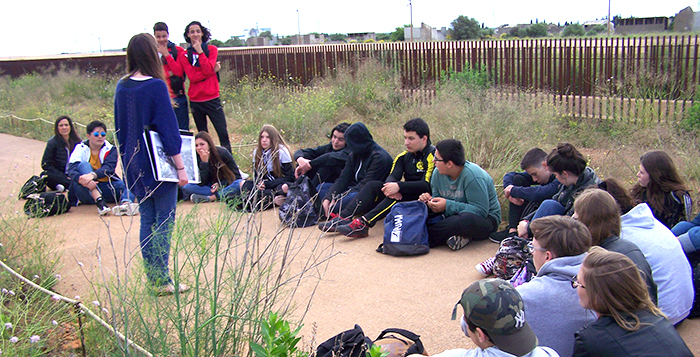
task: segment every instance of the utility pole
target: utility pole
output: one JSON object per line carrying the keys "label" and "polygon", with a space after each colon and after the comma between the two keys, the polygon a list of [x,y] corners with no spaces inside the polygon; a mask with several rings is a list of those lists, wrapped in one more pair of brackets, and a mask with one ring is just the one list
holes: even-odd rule
{"label": "utility pole", "polygon": [[413,33],[413,28],[412,11],[412,0],[409,0],[410,16],[410,42],[413,42],[414,38]]}
{"label": "utility pole", "polygon": [[607,28],[607,36],[610,37],[611,35],[611,31],[610,27],[611,21],[610,23],[611,9],[611,0],[608,0],[608,9]]}
{"label": "utility pole", "polygon": [[299,10],[297,9],[298,25],[298,45],[301,45],[301,41],[300,28],[300,21]]}

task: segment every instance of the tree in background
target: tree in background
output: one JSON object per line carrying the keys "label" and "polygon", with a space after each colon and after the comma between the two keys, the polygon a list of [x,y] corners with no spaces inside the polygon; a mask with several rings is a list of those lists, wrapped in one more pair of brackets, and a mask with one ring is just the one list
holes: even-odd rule
{"label": "tree in background", "polygon": [[346,34],[336,33],[335,34],[331,34],[327,37],[329,37],[331,41],[346,41],[347,37],[347,35]]}
{"label": "tree in background", "polygon": [[273,40],[273,37],[270,31],[263,31],[257,36],[262,37],[266,37],[270,40]]}
{"label": "tree in background", "polygon": [[573,24],[570,24],[563,29],[561,36],[564,37],[579,37],[584,36],[586,32],[583,26],[577,23]]}
{"label": "tree in background", "polygon": [[216,46],[217,48],[224,47],[225,47],[223,42],[219,40],[215,39],[213,39],[209,41],[209,44]]}
{"label": "tree in background", "polygon": [[452,21],[450,27],[449,34],[452,40],[460,40],[475,39],[479,38],[480,34],[480,26],[477,20],[461,15],[459,17]]}
{"label": "tree in background", "polygon": [[602,32],[604,32],[606,31],[606,27],[603,25],[595,25],[588,30],[586,34],[588,36],[595,36]]}
{"label": "tree in background", "polygon": [[527,27],[525,30],[527,36],[533,38],[542,37],[546,37],[548,33],[548,27],[545,23],[541,22],[543,23],[536,23]]}
{"label": "tree in background", "polygon": [[403,25],[405,26],[403,27],[397,27],[394,32],[390,33],[390,40],[393,42],[399,41],[403,41],[405,40],[404,33],[404,27],[406,27],[411,25]]}
{"label": "tree in background", "polygon": [[376,36],[376,40],[379,41],[383,41],[388,42],[386,41],[391,41],[391,33],[377,33]]}

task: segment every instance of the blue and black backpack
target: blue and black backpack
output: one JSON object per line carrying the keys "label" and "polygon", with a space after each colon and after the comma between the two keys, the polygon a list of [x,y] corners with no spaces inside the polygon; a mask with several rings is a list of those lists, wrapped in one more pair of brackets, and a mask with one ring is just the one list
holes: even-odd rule
{"label": "blue and black backpack", "polygon": [[384,224],[384,230],[385,230],[383,243],[377,248],[377,252],[397,256],[408,256],[423,255],[429,253],[429,245],[426,221],[428,217],[428,211],[425,203],[418,201],[409,201],[407,202],[399,202],[393,205],[390,212],[385,219]]}

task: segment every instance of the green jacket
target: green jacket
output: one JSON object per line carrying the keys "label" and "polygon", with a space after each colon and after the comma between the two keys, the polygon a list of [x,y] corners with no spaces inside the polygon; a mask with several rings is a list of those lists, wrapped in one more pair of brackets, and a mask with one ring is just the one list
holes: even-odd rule
{"label": "green jacket", "polygon": [[441,197],[447,199],[445,211],[445,217],[460,213],[472,213],[486,218],[490,217],[494,218],[497,222],[501,222],[501,210],[493,180],[486,171],[474,163],[466,162],[460,174],[456,180],[451,180],[449,176],[441,175],[437,169],[434,172],[431,179],[432,197]]}

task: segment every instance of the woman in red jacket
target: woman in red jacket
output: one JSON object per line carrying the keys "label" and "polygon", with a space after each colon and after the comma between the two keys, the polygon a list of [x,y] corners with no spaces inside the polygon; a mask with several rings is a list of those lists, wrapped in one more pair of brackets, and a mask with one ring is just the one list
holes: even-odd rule
{"label": "woman in red jacket", "polygon": [[226,120],[219,96],[219,81],[215,68],[217,64],[218,49],[214,46],[207,43],[211,36],[209,30],[197,21],[193,21],[185,27],[184,37],[187,43],[192,45],[186,50],[186,56],[179,56],[178,60],[182,66],[190,83],[188,93],[194,120],[198,131],[208,131],[206,117],[210,119],[218,135],[220,144],[231,152]]}

